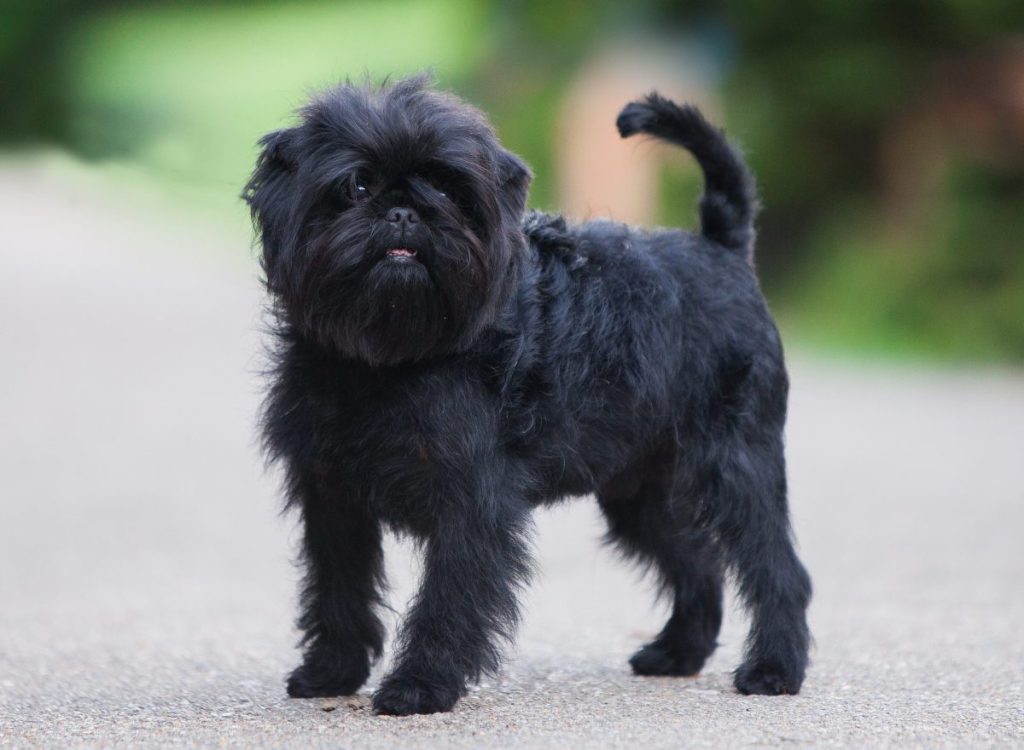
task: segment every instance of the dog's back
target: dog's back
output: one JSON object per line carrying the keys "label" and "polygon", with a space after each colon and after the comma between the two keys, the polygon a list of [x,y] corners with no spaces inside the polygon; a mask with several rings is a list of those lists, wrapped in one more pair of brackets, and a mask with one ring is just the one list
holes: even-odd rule
{"label": "dog's back", "polygon": [[559,216],[535,212],[526,217],[523,227],[532,249],[532,267],[526,274],[519,306],[535,308],[517,313],[526,354],[516,361],[521,387],[533,389],[534,399],[516,399],[519,409],[530,403],[535,414],[524,420],[533,432],[520,442],[536,442],[536,453],[550,464],[544,499],[594,491],[670,435],[675,439],[693,428],[694,415],[708,415],[727,402],[732,409],[762,412],[767,404],[778,430],[784,420],[787,383],[779,338],[760,291],[751,261],[757,205],[753,179],[736,149],[692,107],[681,107],[654,94],[625,108],[617,123],[624,137],[644,131],[692,150],[705,173],[707,184],[701,203],[701,231],[639,228],[608,220],[596,220],[574,225]]}

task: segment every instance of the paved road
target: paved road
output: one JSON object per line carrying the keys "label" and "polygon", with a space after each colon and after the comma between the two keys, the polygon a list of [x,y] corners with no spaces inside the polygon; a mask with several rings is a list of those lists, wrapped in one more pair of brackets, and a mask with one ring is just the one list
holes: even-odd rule
{"label": "paved road", "polygon": [[[478,687],[448,716],[377,718],[368,711],[367,692],[345,701],[290,701],[284,695],[282,677],[295,662],[293,524],[278,516],[274,477],[262,474],[251,427],[257,399],[259,296],[245,239],[175,221],[155,221],[152,195],[106,195],[89,175],[67,177],[33,161],[0,171],[0,690],[0,746],[544,747],[548,748],[779,745],[1024,746],[1024,471],[1024,378],[1021,374],[884,369],[795,358],[790,440],[793,513],[804,556],[815,580],[813,665],[800,697],[740,697],[730,687],[745,631],[742,613],[730,609],[719,652],[695,680],[643,679],[630,676],[625,658],[661,625],[665,608],[652,605],[648,586],[597,542],[601,528],[590,501],[575,501],[538,517],[540,576],[531,592],[518,648],[501,677]],[[409,549],[391,542],[392,602],[400,611],[416,575]]]}

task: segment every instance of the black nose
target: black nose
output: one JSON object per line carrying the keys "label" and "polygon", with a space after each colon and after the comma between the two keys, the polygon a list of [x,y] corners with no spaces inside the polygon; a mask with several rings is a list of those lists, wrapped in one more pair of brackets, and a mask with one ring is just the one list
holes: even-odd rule
{"label": "black nose", "polygon": [[402,207],[397,207],[389,210],[386,216],[387,221],[401,225],[415,224],[420,221],[419,217],[414,209]]}

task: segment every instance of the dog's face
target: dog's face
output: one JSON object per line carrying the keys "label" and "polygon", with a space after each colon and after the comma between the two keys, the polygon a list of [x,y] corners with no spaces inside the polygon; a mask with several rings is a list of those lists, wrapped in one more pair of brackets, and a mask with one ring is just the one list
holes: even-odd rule
{"label": "dog's face", "polygon": [[301,124],[263,137],[263,150],[245,193],[261,237],[267,285],[287,319],[300,333],[345,355],[378,366],[418,360],[463,349],[496,315],[514,286],[525,245],[520,226],[531,174],[521,160],[503,148],[480,112],[448,95],[430,89],[426,78],[412,78],[378,88],[343,85],[322,93],[301,111]]}

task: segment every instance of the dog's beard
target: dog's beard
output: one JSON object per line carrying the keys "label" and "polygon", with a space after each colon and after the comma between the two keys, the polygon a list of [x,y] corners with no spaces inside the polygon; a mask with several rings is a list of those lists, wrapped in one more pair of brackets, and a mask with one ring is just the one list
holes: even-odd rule
{"label": "dog's beard", "polygon": [[481,312],[487,307],[484,292],[490,288],[485,252],[481,241],[471,230],[457,225],[424,229],[414,241],[395,236],[379,223],[350,216],[332,221],[313,236],[307,246],[306,266],[298,275],[299,288],[285,297],[303,301],[290,309],[290,318],[322,345],[375,366],[415,361],[456,350],[475,334],[483,322]]}

